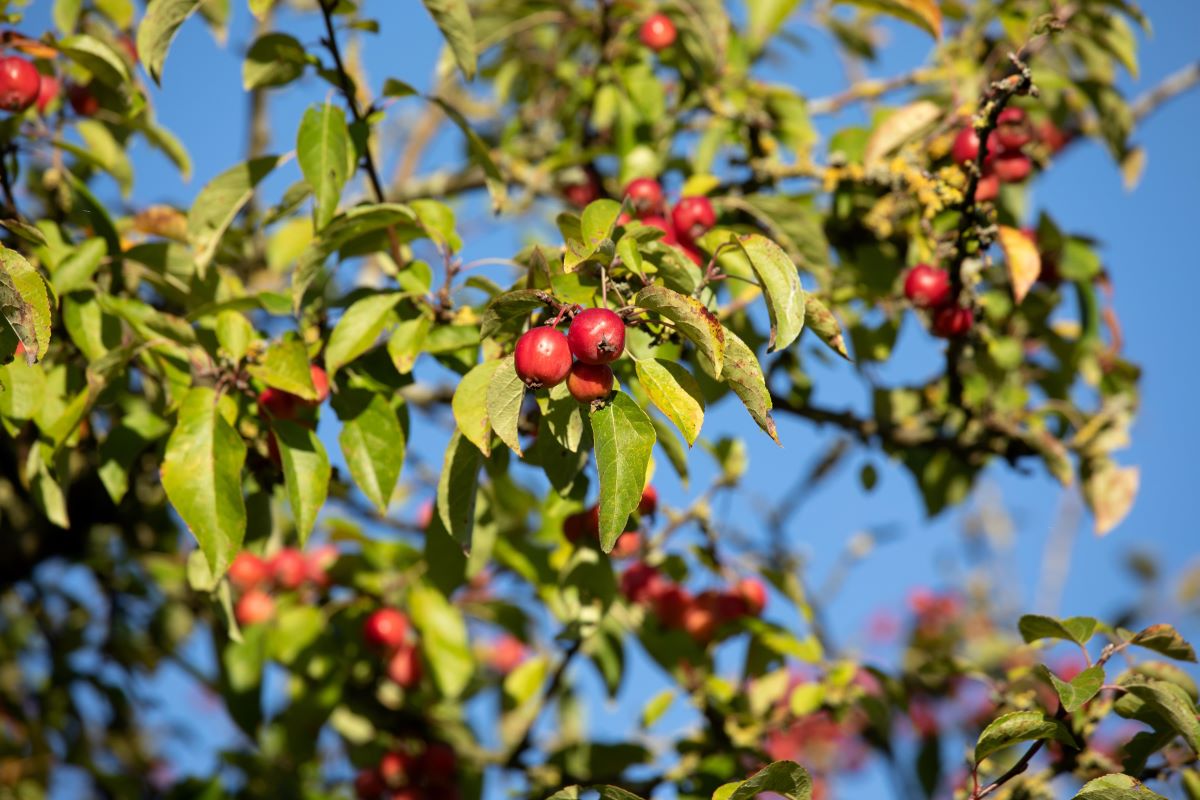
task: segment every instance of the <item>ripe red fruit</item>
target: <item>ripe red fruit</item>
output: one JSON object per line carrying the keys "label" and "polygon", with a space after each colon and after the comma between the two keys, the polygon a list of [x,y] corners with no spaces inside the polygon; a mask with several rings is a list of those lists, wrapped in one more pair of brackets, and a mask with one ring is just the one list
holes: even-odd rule
{"label": "ripe red fruit", "polygon": [[655,614],[663,626],[669,628],[677,628],[683,625],[688,610],[692,605],[692,600],[688,592],[675,584],[663,584],[650,599]]}
{"label": "ripe red fruit", "polygon": [[527,648],[521,640],[509,634],[505,634],[498,638],[490,647],[487,653],[487,663],[494,670],[504,676],[515,669],[525,660],[527,653]]}
{"label": "ripe red fruit", "polygon": [[999,196],[1000,179],[996,173],[992,171],[986,171],[978,181],[975,193],[975,202],[989,202],[994,200]]}
{"label": "ripe red fruit", "polygon": [[705,644],[711,641],[719,622],[716,615],[708,603],[693,601],[685,609],[682,619],[682,627],[695,642]]}
{"label": "ripe red fruit", "polygon": [[625,323],[615,312],[605,308],[589,308],[578,313],[572,321],[567,336],[570,352],[578,359],[588,364],[606,364],[619,358],[624,349],[625,333]]}
{"label": "ripe red fruit", "polygon": [[639,38],[645,46],[657,52],[661,51],[669,47],[674,43],[677,33],[674,23],[665,14],[655,13],[645,20],[639,31]]}
{"label": "ripe red fruit", "polygon": [[965,164],[975,161],[978,156],[980,141],[977,133],[973,127],[968,126],[961,129],[954,140],[951,151],[951,155],[954,161],[960,164]]}
{"label": "ripe red fruit", "polygon": [[70,84],[67,90],[68,100],[75,113],[80,116],[89,117],[97,113],[100,108],[99,101],[90,89],[90,85]]}
{"label": "ripe red fruit", "polygon": [[997,126],[994,134],[996,143],[1001,150],[1018,150],[1033,140],[1033,135],[1026,114],[1022,109],[1009,107],[1003,110],[998,117]]}
{"label": "ripe red fruit", "polygon": [[528,387],[533,389],[553,387],[563,381],[571,367],[571,349],[568,344],[568,339],[560,331],[548,326],[539,326],[528,331],[519,338],[515,350],[515,367],[518,375]]}
{"label": "ripe red fruit", "polygon": [[747,614],[747,606],[745,601],[736,590],[724,591],[707,590],[698,595],[695,602],[712,613],[717,624],[723,624],[739,619]]}
{"label": "ripe red fruit", "polygon": [[444,783],[452,779],[457,768],[457,757],[455,752],[449,745],[439,742],[434,742],[429,744],[422,758],[422,770],[427,780],[433,783]]}
{"label": "ripe red fruit", "polygon": [[639,562],[631,566],[620,576],[620,588],[623,595],[632,602],[639,603],[647,600],[652,596],[658,594],[658,585],[664,582],[657,569],[643,562]]}
{"label": "ripe red fruit", "polygon": [[378,774],[385,785],[394,787],[411,782],[418,776],[418,763],[416,757],[404,752],[392,751],[384,754],[379,761]]}
{"label": "ripe red fruit", "polygon": [[317,365],[310,365],[310,371],[311,379],[316,392],[316,399],[310,403],[313,405],[318,405],[324,402],[328,398],[330,391],[330,386],[328,376],[325,370],[321,367]]}
{"label": "ripe red fruit", "polygon": [[245,591],[256,588],[266,583],[271,579],[272,571],[268,563],[253,553],[243,551],[236,556],[229,568],[228,573],[229,580],[238,590]]}
{"label": "ripe red fruit", "polygon": [[605,399],[611,394],[614,383],[614,377],[611,368],[604,364],[593,364],[577,361],[572,366],[567,377],[567,388],[574,399],[583,404],[589,404],[595,401]]}
{"label": "ripe red fruit", "polygon": [[627,531],[620,535],[610,554],[611,557],[619,559],[629,558],[637,555],[641,549],[642,545],[642,537],[637,531]]}
{"label": "ripe red fruit", "polygon": [[0,109],[13,113],[23,112],[35,102],[39,94],[41,77],[34,65],[28,60],[14,56],[0,58]]}
{"label": "ripe red fruit", "polygon": [[918,264],[909,270],[904,280],[904,294],[909,301],[921,308],[935,308],[943,305],[949,300],[951,289],[949,276],[947,272],[927,264]]}
{"label": "ripe red fruit", "polygon": [[710,200],[706,197],[700,196],[682,197],[672,211],[672,220],[677,236],[684,241],[694,241],[716,224],[716,215]]}
{"label": "ripe red fruit", "polygon": [[326,544],[309,551],[305,556],[307,567],[307,578],[316,585],[325,586],[329,580],[327,571],[337,560],[340,554],[335,545],[331,544]]}
{"label": "ripe red fruit", "polygon": [[652,516],[656,513],[658,502],[658,494],[656,488],[652,485],[647,485],[644,489],[638,504],[638,513],[643,516]]}
{"label": "ripe red fruit", "polygon": [[741,597],[745,604],[747,613],[753,616],[759,616],[764,609],[767,601],[767,593],[765,585],[759,580],[754,578],[745,578],[736,583],[735,590]]}
{"label": "ripe red fruit", "polygon": [[275,606],[273,598],[262,590],[255,589],[245,593],[238,601],[235,607],[235,617],[240,625],[252,625],[262,623],[271,619],[274,614]]}
{"label": "ripe red fruit", "polygon": [[276,584],[284,589],[293,590],[298,589],[308,577],[308,565],[303,554],[293,548],[285,548],[272,557],[269,563]]}
{"label": "ripe red fruit", "polygon": [[675,230],[670,221],[662,216],[651,215],[644,217],[640,220],[643,224],[664,231],[664,236],[659,240],[669,245],[674,245],[678,243]]}
{"label": "ripe red fruit", "polygon": [[705,257],[696,247],[689,242],[683,242],[680,246],[684,253],[698,266],[703,267],[705,264]]}
{"label": "ripe red fruit", "polygon": [[44,115],[51,104],[57,99],[61,87],[60,83],[56,77],[52,75],[41,75],[38,92],[35,103],[39,114]]}
{"label": "ripe red fruit", "polygon": [[408,632],[409,624],[407,617],[401,611],[391,608],[381,608],[371,613],[363,623],[363,637],[367,644],[373,647],[384,649],[393,649],[398,648],[404,644]]}
{"label": "ripe red fruit", "polygon": [[661,184],[656,179],[643,177],[635,179],[628,184],[624,191],[625,198],[629,199],[635,214],[640,217],[661,214],[664,206],[664,195]]}
{"label": "ripe red fruit", "polygon": [[1018,151],[1014,152],[1001,152],[992,164],[992,169],[996,177],[1001,181],[1007,183],[1021,182],[1028,178],[1032,171],[1032,163],[1030,159]]}
{"label": "ripe red fruit", "polygon": [[599,183],[595,180],[590,178],[584,182],[567,185],[563,189],[564,196],[568,203],[575,207],[582,208],[600,198],[601,194]]}
{"label": "ripe red fruit", "polygon": [[1052,155],[1063,149],[1071,140],[1070,134],[1062,130],[1051,119],[1045,119],[1037,128],[1037,137]]}
{"label": "ripe red fruit", "polygon": [[260,410],[269,416],[276,419],[291,420],[295,418],[301,401],[298,396],[272,387],[267,387],[259,394],[258,403]]}
{"label": "ripe red fruit", "polygon": [[970,331],[974,323],[974,314],[972,309],[952,305],[948,305],[939,309],[933,314],[932,331],[936,336],[943,338],[956,338],[964,335]]}
{"label": "ripe red fruit", "polygon": [[366,768],[360,771],[356,776],[354,783],[355,792],[358,800],[378,800],[387,787],[378,770]]}
{"label": "ripe red fruit", "polygon": [[395,651],[389,661],[387,667],[387,674],[390,679],[403,688],[408,689],[412,688],[420,682],[423,671],[419,653],[416,647],[410,646],[404,646]]}
{"label": "ripe red fruit", "polygon": [[390,793],[388,800],[426,800],[427,794],[418,787],[403,787]]}

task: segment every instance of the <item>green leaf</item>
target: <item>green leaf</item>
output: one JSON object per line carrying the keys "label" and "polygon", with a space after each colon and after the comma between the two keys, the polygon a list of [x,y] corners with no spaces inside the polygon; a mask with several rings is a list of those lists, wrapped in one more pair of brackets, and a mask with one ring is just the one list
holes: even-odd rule
{"label": "green leaf", "polygon": [[1055,690],[1058,695],[1063,706],[1068,713],[1073,713],[1093,698],[1100,690],[1104,682],[1105,675],[1103,667],[1098,665],[1090,667],[1082,671],[1069,682],[1065,682],[1060,679],[1048,668],[1043,665],[1039,665],[1042,674]]}
{"label": "green leaf", "polygon": [[937,0],[837,0],[837,2],[853,4],[867,9],[889,14],[919,27],[938,39],[942,37],[942,14]]}
{"label": "green leaf", "polygon": [[142,134],[150,145],[167,157],[180,170],[181,176],[185,181],[190,180],[192,173],[192,164],[187,149],[173,132],[157,123],[147,110],[139,116],[133,123]]}
{"label": "green leaf", "polygon": [[805,296],[805,320],[808,328],[818,335],[828,346],[845,359],[850,360],[840,324],[837,319],[821,300],[810,294]]}
{"label": "green leaf", "polygon": [[684,487],[688,486],[689,480],[688,455],[684,445],[673,427],[659,416],[651,414],[650,418],[656,433],[657,444],[661,447],[669,462],[679,476]]}
{"label": "green leaf", "polygon": [[489,418],[488,404],[489,398],[488,388],[493,376],[501,365],[501,360],[490,360],[477,365],[461,378],[452,398],[452,410],[458,429],[486,457],[490,457],[492,428]]}
{"label": "green leaf", "polygon": [[583,406],[571,396],[565,382],[550,389],[545,400],[539,398],[539,403],[542,407],[542,422],[555,441],[566,450],[572,452],[579,452],[585,431]]}
{"label": "green leaf", "polygon": [[1071,746],[1077,745],[1070,733],[1061,722],[1039,711],[1020,711],[1003,715],[992,721],[980,735],[975,750],[975,759],[976,765],[995,753],[1025,741],[1048,739],[1055,739]]}
{"label": "green leaf", "polygon": [[439,480],[437,495],[437,509],[440,520],[448,533],[465,549],[469,549],[474,522],[476,501],[478,489],[478,475],[482,460],[480,451],[457,430],[449,442]]}
{"label": "green leaf", "polygon": [[128,196],[133,180],[133,170],[124,145],[117,141],[107,125],[92,119],[83,119],[76,122],[76,129],[83,141],[85,151],[90,161],[112,176],[117,182],[123,196]]}
{"label": "green leaf", "polygon": [[1127,692],[1115,703],[1115,710],[1122,716],[1149,722],[1158,730],[1165,726],[1182,736],[1194,752],[1200,753],[1200,722],[1197,718],[1196,705],[1183,687],[1169,681],[1136,678],[1121,684]]}
{"label": "green leaf", "polygon": [[330,335],[325,354],[326,368],[331,377],[339,369],[367,351],[376,342],[392,315],[392,310],[403,297],[402,293],[380,293],[367,296],[353,303],[343,314]]}
{"label": "green leaf", "polygon": [[704,418],[704,398],[694,377],[681,365],[675,362],[659,359],[635,360],[636,371],[640,382],[652,401],[682,433],[689,446],[694,444],[699,434]]}
{"label": "green leaf", "polygon": [[309,57],[302,44],[292,36],[284,33],[272,32],[259,37],[249,48],[242,69],[243,89],[249,91],[259,88],[282,86],[294,81],[304,73]]}
{"label": "green leaf", "polygon": [[1152,650],[1175,660],[1194,662],[1198,661],[1193,646],[1185,640],[1174,627],[1168,624],[1157,624],[1148,627],[1139,632],[1130,640],[1130,644]]}
{"label": "green leaf", "polygon": [[726,349],[724,330],[716,316],[695,299],[660,286],[650,286],[641,290],[633,299],[633,304],[659,315],[671,321],[679,332],[693,342],[711,366],[714,377],[721,377]]}
{"label": "green leaf", "polygon": [[335,396],[333,406],[342,424],[339,441],[348,468],[357,486],[382,514],[386,513],[402,469],[406,453],[405,433],[395,410],[382,395],[360,389],[344,389]]}
{"label": "green leaf", "polygon": [[[590,203],[583,211],[581,218],[581,232],[583,239],[584,251],[584,258],[589,257],[597,251],[605,240],[611,240],[612,233],[621,211],[621,204],[615,200],[604,198]],[[563,262],[569,272],[574,267],[574,263]]]}
{"label": "green leaf", "polygon": [[181,25],[200,6],[200,0],[152,0],[145,16],[139,25],[137,33],[137,49],[140,60],[155,83],[161,83],[161,73],[171,43]]}
{"label": "green leaf", "polygon": [[473,160],[484,172],[486,185],[492,200],[493,210],[498,211],[503,208],[507,197],[506,183],[494,161],[487,145],[471,127],[469,122],[457,109],[441,98],[434,97],[430,100],[437,104],[466,137],[469,151]]}
{"label": "green leaf", "polygon": [[586,787],[576,785],[567,787],[557,792],[545,800],[580,800],[587,791],[594,791],[598,793],[600,800],[643,800],[638,796],[633,794],[626,790],[610,785],[597,785]]}
{"label": "green leaf", "polygon": [[406,375],[411,372],[417,359],[422,352],[433,321],[429,316],[422,314],[416,318],[403,320],[396,326],[388,340],[387,349],[393,364],[401,375]]}
{"label": "green leaf", "polygon": [[467,0],[424,0],[424,4],[442,33],[465,79],[469,81],[474,77],[477,65],[475,33],[474,26]]}
{"label": "green leaf", "polygon": [[516,374],[514,356],[505,356],[495,369],[489,382],[486,395],[486,405],[489,424],[505,444],[509,446],[518,456],[522,455],[518,431],[521,409],[525,394],[525,385],[521,378]]}
{"label": "green leaf", "polygon": [[297,135],[297,158],[302,172],[313,191],[316,208],[315,228],[319,230],[327,225],[335,216],[342,191],[350,175],[352,146],[344,112],[328,101],[322,105],[310,107],[303,116]]}
{"label": "green leaf", "polygon": [[326,499],[331,472],[330,462],[316,433],[308,428],[286,420],[273,420],[272,426],[281,457],[287,495],[291,506],[299,541],[303,545],[314,528],[317,516]]}
{"label": "green leaf", "polygon": [[[47,353],[51,337],[51,314],[50,297],[45,281],[41,275],[25,258],[15,251],[0,247],[0,312],[24,347],[27,361],[32,364]],[[11,350],[1,355],[6,359],[11,354]]]}
{"label": "green leaf", "polygon": [[[720,378],[737,395],[760,428],[779,444],[776,426],[770,412],[773,404],[760,364],[755,354],[736,334],[727,328],[724,331],[725,353],[724,371]],[[700,363],[710,376],[716,377],[710,364],[700,358]]]}
{"label": "green leaf", "polygon": [[674,689],[665,689],[647,702],[642,712],[641,724],[643,728],[652,727],[670,707],[675,699],[676,695]]}
{"label": "green leaf", "polygon": [[1090,781],[1082,787],[1079,793],[1074,796],[1073,800],[1167,800],[1165,798],[1151,790],[1134,778],[1124,774],[1110,774]]}
{"label": "green leaf", "polygon": [[749,234],[738,238],[738,242],[745,253],[764,293],[771,323],[771,332],[768,347],[768,352],[787,348],[800,334],[805,320],[805,294],[799,280],[799,274],[795,265],[783,250],[775,243],[760,234]]}
{"label": "green leaf", "polygon": [[246,527],[246,514],[242,486],[242,470],[247,450],[241,436],[217,410],[217,393],[212,388],[196,387],[183,396],[175,428],[168,441],[161,468],[161,481],[168,498],[199,543],[214,575],[223,575],[241,545]]}
{"label": "green leaf", "polygon": [[1089,617],[1074,617],[1061,620],[1041,615],[1026,615],[1019,618],[1018,627],[1025,641],[1031,643],[1040,639],[1061,639],[1083,645],[1092,637],[1098,624],[1096,619]]}
{"label": "green leaf", "polygon": [[624,529],[628,518],[637,507],[646,484],[648,466],[656,438],[652,422],[638,404],[624,392],[618,392],[609,404],[591,412],[591,422],[595,444],[595,457],[600,489],[599,513],[601,546],[604,552],[610,552]]}
{"label": "green leaf", "polygon": [[306,605],[284,607],[272,622],[267,634],[267,647],[271,657],[284,665],[290,665],[302,655],[303,651],[318,640],[322,632],[327,628],[328,622],[319,608]]}
{"label": "green leaf", "polygon": [[125,59],[107,42],[86,34],[77,34],[61,39],[57,48],[65,55],[91,73],[96,80],[120,94],[125,95],[132,77]]}
{"label": "green leaf", "polygon": [[419,632],[422,650],[430,665],[434,680],[443,696],[449,699],[457,698],[468,685],[474,671],[474,664],[470,648],[466,624],[461,612],[436,589],[422,585],[412,587],[409,596],[409,606],[414,624]]}
{"label": "green leaf", "polygon": [[748,0],[747,5],[748,19],[747,38],[751,50],[755,52],[760,51],[766,43],[782,26],[788,17],[799,4],[799,0]]}
{"label": "green leaf", "polygon": [[515,333],[533,311],[550,306],[553,299],[547,292],[535,289],[523,289],[500,294],[491,299],[483,312],[480,325],[480,334],[482,338],[494,337],[503,332]]}
{"label": "green leaf", "polygon": [[791,800],[811,800],[813,788],[811,777],[803,767],[791,761],[776,761],[761,769],[747,780],[723,785],[713,795],[713,800],[752,800],[765,792],[773,792]]}
{"label": "green leaf", "polygon": [[100,238],[90,238],[83,242],[73,250],[71,254],[58,263],[51,276],[51,282],[56,296],[60,297],[71,292],[87,288],[91,285],[92,279],[107,252],[106,242]]}
{"label": "green leaf", "polygon": [[193,247],[197,268],[202,276],[215,254],[221,239],[234,219],[252,196],[255,188],[282,160],[277,156],[263,156],[235,166],[218,175],[199,192],[188,214],[188,235]]}
{"label": "green leaf", "polygon": [[269,386],[298,396],[307,400],[314,400],[318,397],[312,380],[310,364],[305,346],[298,338],[290,337],[270,343],[259,363],[248,368],[249,373]]}

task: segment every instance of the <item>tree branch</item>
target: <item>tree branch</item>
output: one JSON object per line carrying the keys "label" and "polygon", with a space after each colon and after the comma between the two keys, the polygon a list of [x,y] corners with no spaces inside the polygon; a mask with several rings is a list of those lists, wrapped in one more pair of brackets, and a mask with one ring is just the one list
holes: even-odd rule
{"label": "tree branch", "polygon": [[1200,60],[1173,73],[1156,86],[1137,98],[1130,107],[1135,122],[1140,122],[1169,101],[1193,88],[1200,82]]}

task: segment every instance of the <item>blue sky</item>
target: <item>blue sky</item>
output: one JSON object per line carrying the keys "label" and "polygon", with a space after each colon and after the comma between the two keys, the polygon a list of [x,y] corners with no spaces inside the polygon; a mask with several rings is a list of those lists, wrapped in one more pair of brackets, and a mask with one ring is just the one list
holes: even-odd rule
{"label": "blue sky", "polygon": [[[1188,326],[1200,288],[1200,261],[1189,235],[1197,222],[1200,152],[1193,143],[1200,120],[1200,91],[1171,102],[1147,121],[1135,138],[1150,154],[1141,185],[1131,194],[1123,190],[1117,170],[1099,144],[1074,145],[1033,188],[1032,209],[1048,208],[1064,229],[1103,240],[1102,256],[1116,286],[1115,303],[1124,328],[1127,356],[1144,367],[1143,403],[1131,446],[1120,459],[1142,469],[1140,495],[1128,520],[1105,539],[1095,538],[1086,515],[1079,521],[1071,567],[1060,602],[1044,611],[1105,616],[1138,595],[1121,562],[1130,551],[1147,551],[1161,558],[1168,583],[1200,554],[1195,507],[1186,499],[1195,492],[1194,452],[1200,444],[1200,423],[1191,404],[1198,388]],[[842,644],[860,649],[865,642],[857,634],[875,609],[899,606],[914,585],[946,585],[948,562],[960,564],[962,509],[926,521],[915,486],[903,470],[874,453],[857,455],[804,504],[788,533],[808,554],[818,585],[836,562],[849,536],[863,530],[887,529],[894,536],[853,571],[827,609]],[[220,47],[197,19],[185,25],[167,61],[163,88],[151,91],[160,121],[180,135],[192,154],[196,175],[186,184],[162,157],[140,144],[134,148],[136,201],[188,203],[206,181],[244,156],[247,105],[241,95],[241,57],[253,30],[245,4],[236,0],[229,42]],[[1013,602],[1019,610],[1032,610],[1047,535],[1071,500],[1040,468],[1023,477],[1000,465],[987,472],[983,483],[1013,516]],[[705,434],[733,433],[747,436],[754,499],[779,500],[800,473],[836,436],[780,414],[781,450],[756,430],[734,400],[710,410]],[[440,47],[440,36],[417,2],[367,1],[364,12],[381,20],[382,34],[364,37],[366,67],[375,87],[389,76],[426,88]],[[1200,29],[1200,3],[1148,0],[1142,4],[1155,27],[1153,38],[1143,43],[1141,77],[1122,79],[1133,92],[1144,90],[1198,56],[1195,33]],[[806,24],[802,13],[791,28],[811,45],[803,52],[789,51],[777,70],[814,97],[843,88],[844,76],[824,33]],[[303,109],[329,95],[328,84],[310,79],[271,96],[273,148],[289,150]],[[666,683],[642,657],[631,659],[636,685],[618,703],[590,708],[599,728],[614,737],[629,729],[630,712]],[[471,221],[464,259],[510,255],[529,229],[475,214],[463,212]],[[936,348],[910,319],[889,376],[928,375],[941,361]],[[900,25],[887,27],[893,42],[871,74],[886,78],[922,61],[929,39]],[[817,375],[817,397],[824,406],[862,406],[861,390],[843,365]],[[317,17],[281,14],[275,25],[309,43],[318,38]],[[689,496],[662,465],[660,484],[666,503],[683,504]],[[869,495],[860,488],[857,469],[868,460],[880,470],[879,486]],[[704,488],[711,463],[701,451],[693,452],[693,493]],[[35,3],[26,32],[46,29],[50,3]],[[431,465],[438,463],[440,432],[427,432],[414,446],[428,445]],[[742,499],[717,511],[743,521],[754,505]],[[430,161],[458,153],[456,137],[448,137],[430,152]],[[384,146],[385,173],[391,170],[394,136]],[[689,721],[684,712],[669,716],[662,727]],[[1185,622],[1164,607],[1165,621]]]}

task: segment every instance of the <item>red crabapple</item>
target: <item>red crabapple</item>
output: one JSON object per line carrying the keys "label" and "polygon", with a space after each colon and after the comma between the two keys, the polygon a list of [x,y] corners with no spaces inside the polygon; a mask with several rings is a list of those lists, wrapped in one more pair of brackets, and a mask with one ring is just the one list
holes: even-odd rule
{"label": "red crabapple", "polygon": [[271,580],[272,571],[268,563],[258,556],[248,551],[242,551],[235,557],[228,571],[228,577],[233,586],[242,591],[250,590],[265,584]]}
{"label": "red crabapple", "polygon": [[412,688],[420,682],[423,671],[419,653],[415,646],[401,646],[390,658],[387,667],[387,674],[390,679],[403,688],[408,689]]}
{"label": "red crabapple", "polygon": [[578,313],[572,321],[567,334],[570,352],[579,360],[589,364],[606,364],[619,358],[624,349],[625,333],[625,325],[622,319],[614,312],[606,308],[589,308]]}
{"label": "red crabapple", "polygon": [[711,202],[707,197],[701,196],[682,197],[675,206],[672,212],[672,220],[676,233],[680,240],[693,242],[716,224],[716,215]]}
{"label": "red crabapple", "polygon": [[643,177],[632,180],[625,188],[624,195],[630,202],[634,212],[639,217],[662,214],[664,205],[664,195],[661,184],[653,178]]}
{"label": "red crabapple", "polygon": [[256,589],[244,593],[235,606],[235,617],[240,625],[253,625],[268,621],[274,616],[275,604],[273,598],[262,590]]}
{"label": "red crabapple", "polygon": [[293,590],[298,589],[308,577],[308,566],[303,554],[293,548],[284,548],[271,558],[269,562],[276,584],[284,589]]}
{"label": "red crabapple", "polygon": [[580,403],[587,404],[607,398],[611,394],[614,383],[614,377],[611,368],[605,364],[591,364],[580,361],[576,361],[572,366],[567,377],[567,388],[572,397]]}
{"label": "red crabapple", "polygon": [[661,13],[656,13],[647,18],[639,30],[639,38],[644,45],[654,51],[659,52],[669,47],[674,43],[677,33],[675,26],[669,17]]}
{"label": "red crabapple", "polygon": [[398,648],[404,644],[409,627],[408,619],[401,611],[391,608],[381,608],[371,613],[363,623],[363,638],[369,646],[389,650]]}
{"label": "red crabapple", "polygon": [[951,291],[950,279],[947,272],[927,264],[918,264],[908,271],[904,283],[904,293],[908,300],[919,308],[934,308],[944,305],[949,299]]}
{"label": "red crabapple", "polygon": [[936,336],[949,339],[961,337],[970,331],[974,323],[974,314],[972,309],[953,305],[947,305],[935,311],[932,324],[932,331]]}
{"label": "red crabapple", "polygon": [[528,331],[519,338],[515,350],[515,367],[517,373],[529,388],[535,389],[552,387],[562,382],[566,377],[571,365],[571,351],[567,337],[553,327],[539,326]]}
{"label": "red crabapple", "polygon": [[15,56],[0,58],[0,108],[11,113],[17,113],[25,111],[37,100],[40,89],[41,76],[31,61]]}

